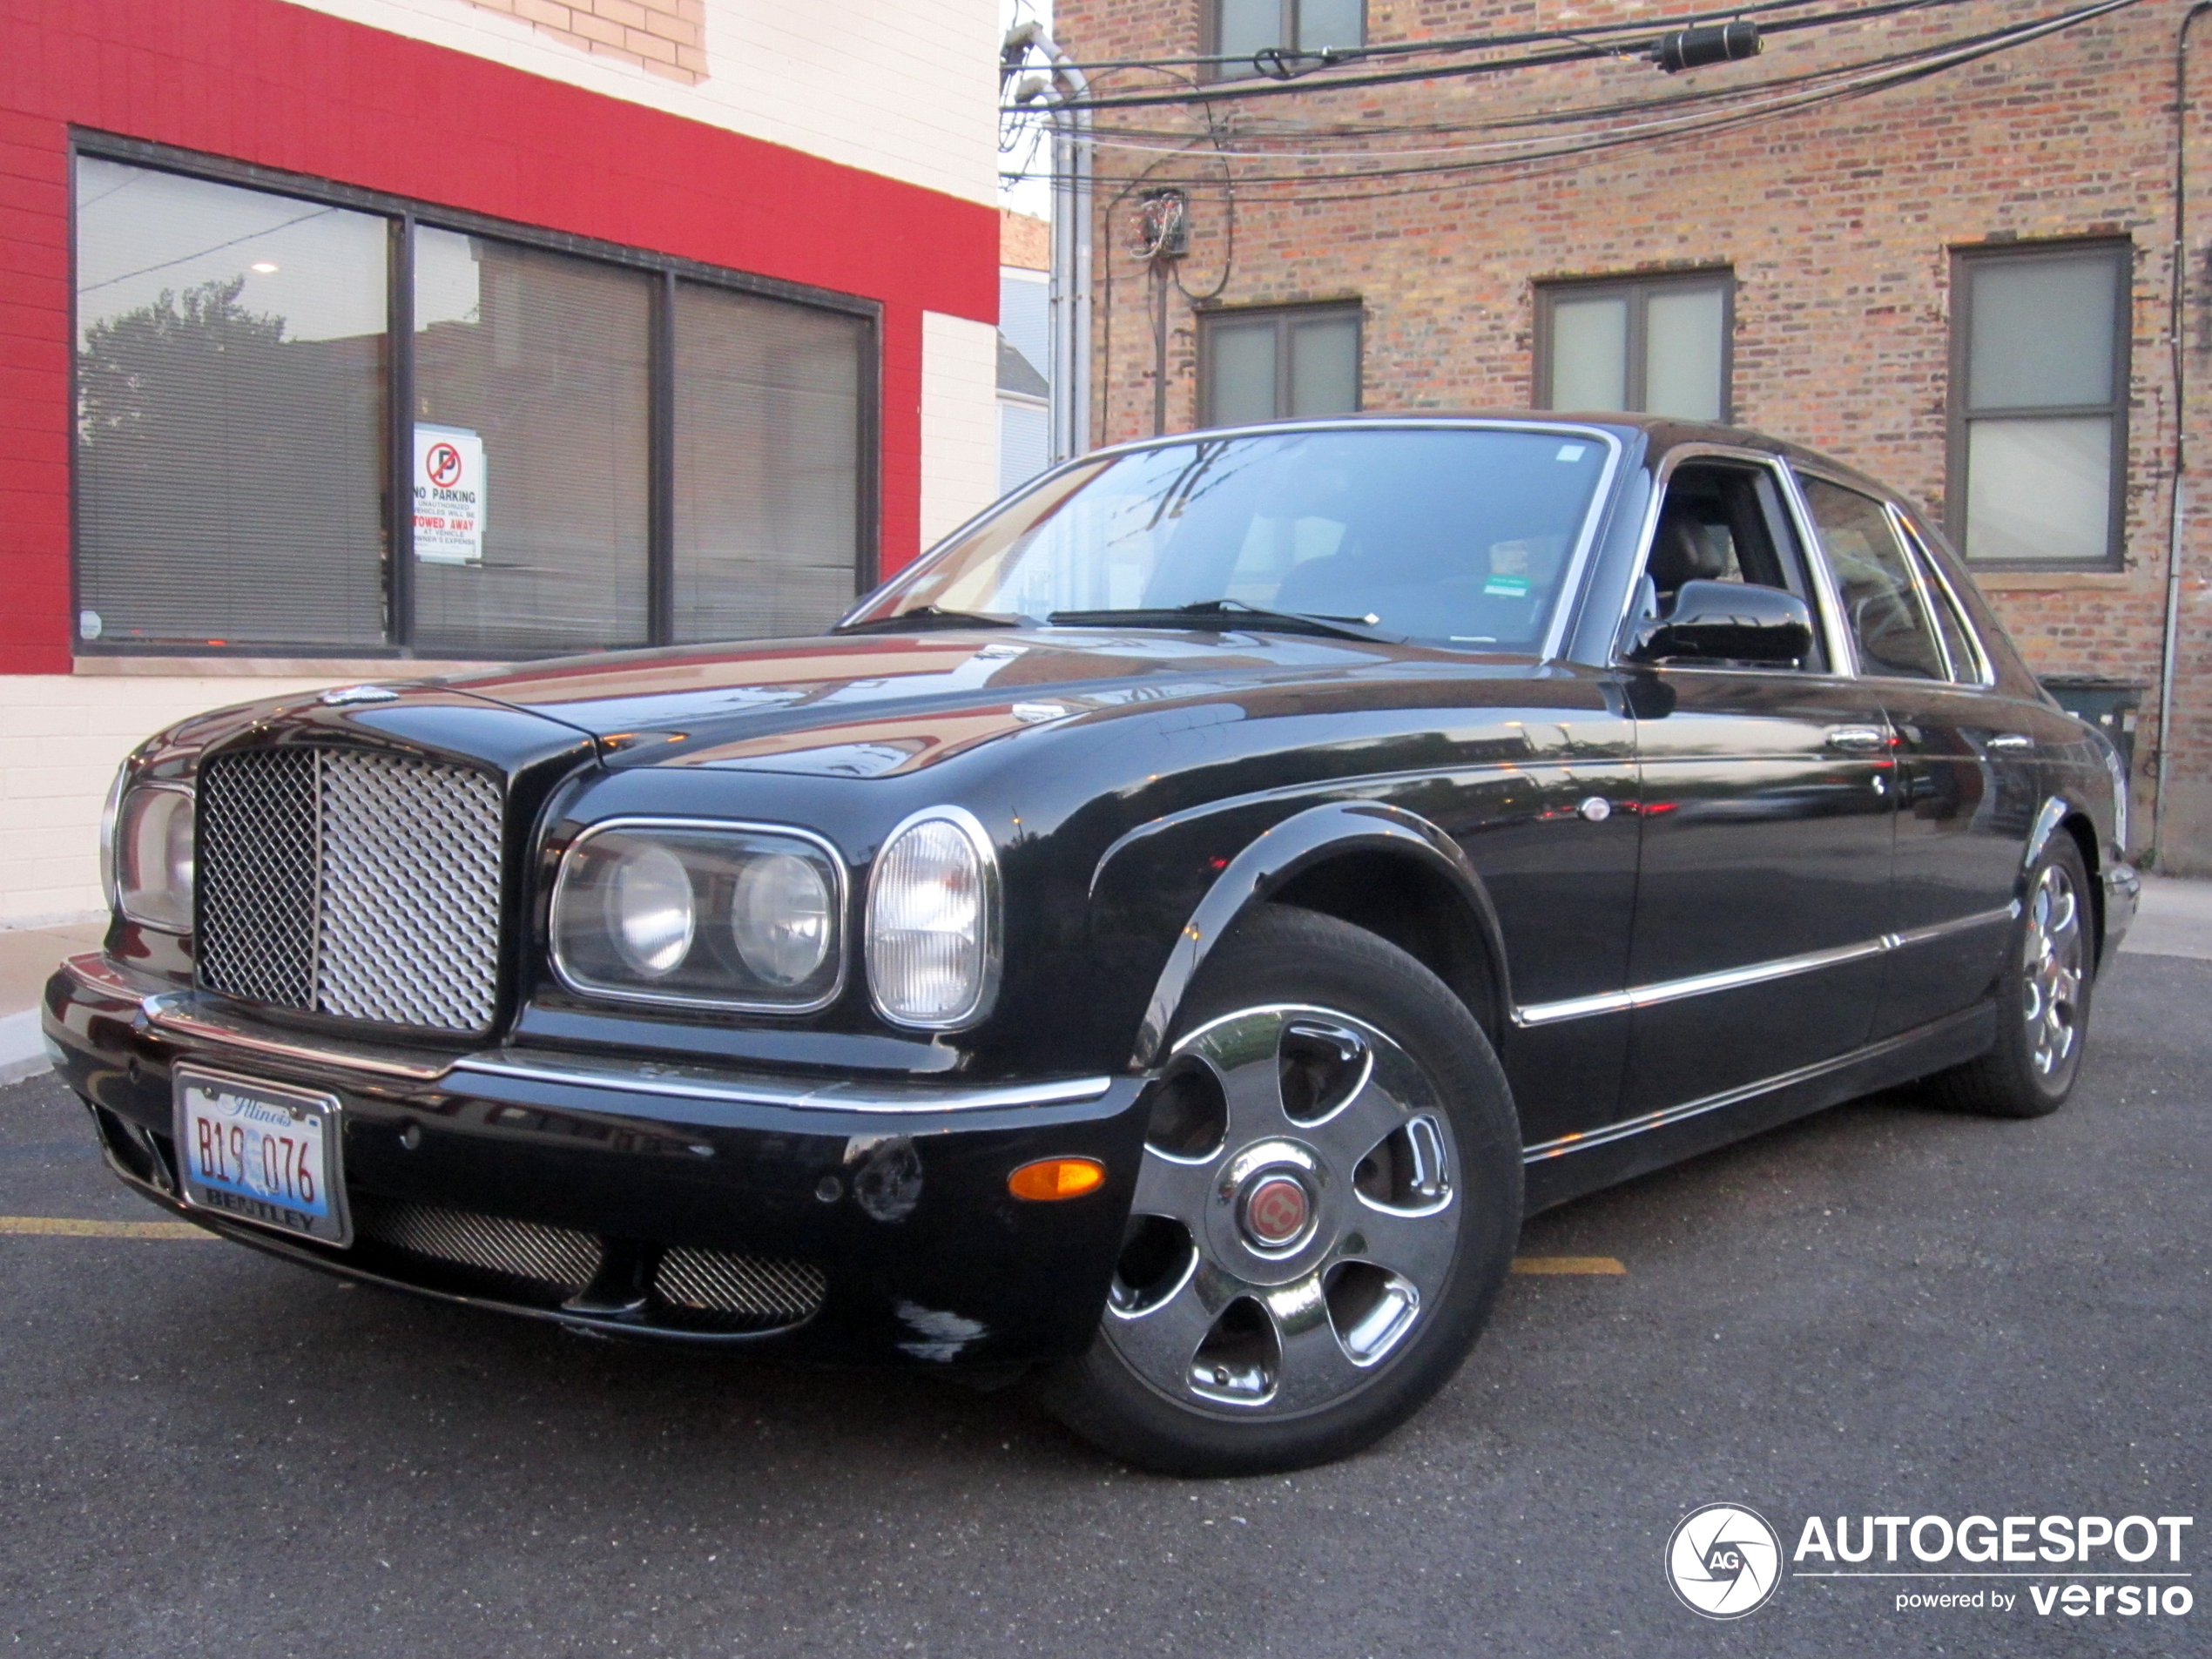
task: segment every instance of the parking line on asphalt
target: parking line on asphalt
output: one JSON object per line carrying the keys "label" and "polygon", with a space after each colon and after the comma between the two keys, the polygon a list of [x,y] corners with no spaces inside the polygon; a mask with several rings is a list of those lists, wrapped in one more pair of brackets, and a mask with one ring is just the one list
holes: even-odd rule
{"label": "parking line on asphalt", "polygon": [[176,1239],[211,1239],[215,1236],[190,1223],[166,1221],[111,1222],[64,1217],[0,1216],[0,1235],[32,1236],[62,1236]]}
{"label": "parking line on asphalt", "polygon": [[1514,1258],[1511,1271],[1518,1274],[1609,1276],[1625,1275],[1628,1270],[1620,1259],[1605,1257],[1548,1257],[1529,1256]]}

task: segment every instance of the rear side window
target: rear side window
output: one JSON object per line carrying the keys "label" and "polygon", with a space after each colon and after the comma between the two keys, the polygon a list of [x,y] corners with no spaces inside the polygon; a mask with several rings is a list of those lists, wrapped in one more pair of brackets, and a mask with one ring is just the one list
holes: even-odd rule
{"label": "rear side window", "polygon": [[1898,515],[1894,522],[1912,556],[1949,661],[1952,680],[1966,685],[1986,685],[1991,682],[1984,654],[1939,563],[1909,520]]}
{"label": "rear side window", "polygon": [[1878,676],[1939,680],[1949,677],[1937,640],[1885,505],[1868,496],[1817,477],[1803,477],[1802,484],[1865,673]]}

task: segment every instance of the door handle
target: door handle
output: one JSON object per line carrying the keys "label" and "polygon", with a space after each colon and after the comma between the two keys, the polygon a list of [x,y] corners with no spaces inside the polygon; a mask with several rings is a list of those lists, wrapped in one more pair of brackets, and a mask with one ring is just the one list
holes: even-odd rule
{"label": "door handle", "polygon": [[1884,752],[1889,747],[1889,734],[1881,728],[1860,725],[1844,725],[1829,728],[1825,738],[1826,745],[1831,749],[1846,752],[1863,753]]}
{"label": "door handle", "polygon": [[2035,748],[2035,740],[2031,735],[2015,732],[2006,732],[1992,736],[1986,741],[1985,746],[1988,751],[2006,752],[2024,752]]}

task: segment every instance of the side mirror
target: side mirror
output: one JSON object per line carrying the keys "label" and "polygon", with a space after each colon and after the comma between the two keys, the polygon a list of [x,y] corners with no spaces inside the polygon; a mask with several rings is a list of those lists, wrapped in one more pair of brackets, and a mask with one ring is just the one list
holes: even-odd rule
{"label": "side mirror", "polygon": [[1648,663],[1683,660],[1715,661],[1795,668],[1800,666],[1811,652],[1813,637],[1811,612],[1803,600],[1782,590],[1750,583],[1694,580],[1683,583],[1668,617],[1644,626],[1630,655],[1633,660]]}

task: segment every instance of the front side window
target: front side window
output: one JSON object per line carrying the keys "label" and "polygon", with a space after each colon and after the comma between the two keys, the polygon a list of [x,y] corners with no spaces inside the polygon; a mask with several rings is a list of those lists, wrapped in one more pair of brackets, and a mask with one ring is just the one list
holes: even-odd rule
{"label": "front side window", "polygon": [[406,205],[340,204],[86,153],[76,159],[78,304],[77,563],[78,649],[512,657],[658,643],[803,634],[834,621],[864,575],[864,482],[873,327],[853,308],[762,296],[624,249],[598,255],[422,222]]}
{"label": "front side window", "polygon": [[1312,417],[1353,412],[1360,406],[1361,314],[1355,306],[1312,306],[1259,311],[1231,311],[1201,318],[1201,376],[1206,425],[1219,427],[1291,417]]}
{"label": "front side window", "polygon": [[1534,429],[1380,429],[1298,432],[1167,443],[1080,465],[1015,501],[885,590],[855,622],[887,618],[921,607],[1043,621],[1126,612],[1136,625],[1171,625],[1185,606],[1221,614],[1254,608],[1352,621],[1417,638],[1476,650],[1529,651],[1540,642],[1561,596],[1610,453],[1608,442],[1590,434]]}
{"label": "front side window", "polygon": [[1218,60],[1210,66],[1212,77],[1232,79],[1252,77],[1302,59],[1311,60],[1330,49],[1353,48],[1365,43],[1365,0],[1209,0],[1211,42],[1207,52]]}
{"label": "front side window", "polygon": [[2121,556],[2125,456],[2131,248],[2114,244],[1965,250],[1955,255],[1947,529],[1970,561],[2022,566],[2113,567]]}
{"label": "front side window", "polygon": [[[1669,475],[1632,611],[1631,625],[1657,621],[1673,612],[1681,588],[1689,581],[1745,583],[1786,590],[1804,601],[1817,617],[1821,607],[1807,577],[1776,474],[1765,465],[1720,459],[1684,462]],[[1817,630],[1803,669],[1817,672],[1827,665]]]}
{"label": "front side window", "polygon": [[1538,287],[1537,407],[1569,410],[1642,412],[1696,421],[1723,421],[1730,419],[1730,354],[1733,280],[1728,273],[1703,273],[1690,276],[1547,284]]}
{"label": "front side window", "polygon": [[1858,655],[1860,671],[1873,676],[1939,680],[1948,678],[1938,642],[1887,508],[1874,498],[1824,479],[1805,476],[1801,482]]}

